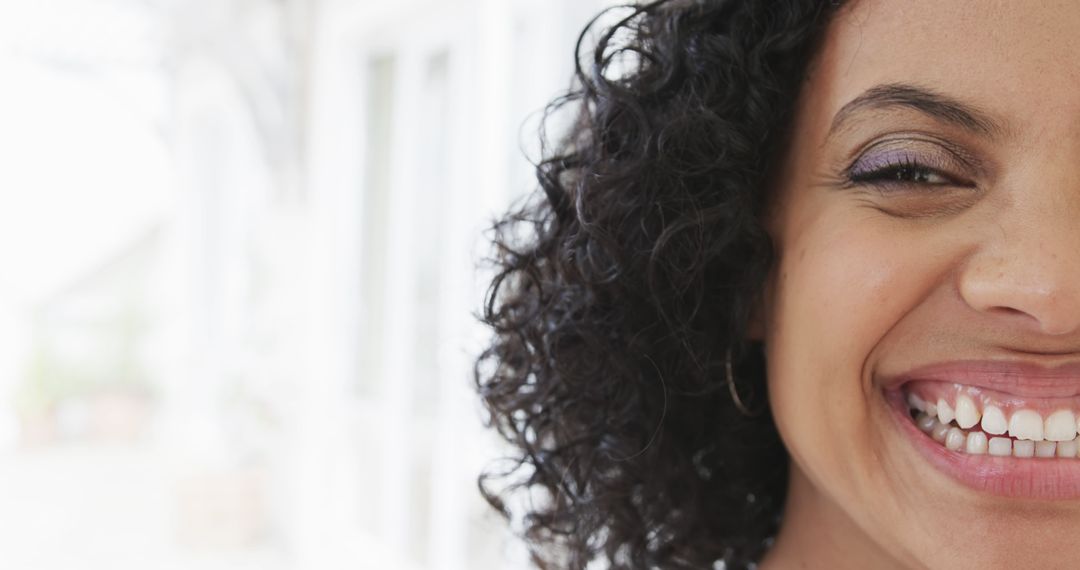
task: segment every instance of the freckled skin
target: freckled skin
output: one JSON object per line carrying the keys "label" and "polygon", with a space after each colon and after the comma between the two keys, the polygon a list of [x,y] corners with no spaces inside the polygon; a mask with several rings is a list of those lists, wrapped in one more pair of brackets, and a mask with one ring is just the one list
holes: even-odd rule
{"label": "freckled skin", "polygon": [[[1037,501],[999,498],[972,491],[931,467],[892,424],[877,378],[938,360],[1022,357],[1049,365],[1080,359],[1080,32],[1080,3],[967,0],[853,0],[834,18],[801,92],[793,135],[767,222],[779,255],[763,299],[762,321],[751,327],[766,341],[771,407],[792,458],[789,500],[779,538],[763,568],[1080,568],[1080,501]],[[840,172],[867,144],[888,133],[929,133],[960,146],[986,162],[985,173],[959,173],[975,181],[977,188],[893,192],[839,187]],[[862,114],[841,135],[825,140],[833,115],[846,103],[874,85],[899,82],[919,85],[974,105],[1007,127],[997,139],[976,135],[910,110]]]}

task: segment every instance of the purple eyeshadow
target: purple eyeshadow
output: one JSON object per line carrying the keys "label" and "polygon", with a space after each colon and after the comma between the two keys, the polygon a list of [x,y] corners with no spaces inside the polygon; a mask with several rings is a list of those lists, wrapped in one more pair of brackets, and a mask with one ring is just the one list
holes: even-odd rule
{"label": "purple eyeshadow", "polygon": [[869,154],[862,157],[852,166],[850,171],[852,175],[861,175],[871,173],[886,168],[900,165],[917,164],[922,164],[917,155],[909,151],[903,150],[885,150],[878,152]]}

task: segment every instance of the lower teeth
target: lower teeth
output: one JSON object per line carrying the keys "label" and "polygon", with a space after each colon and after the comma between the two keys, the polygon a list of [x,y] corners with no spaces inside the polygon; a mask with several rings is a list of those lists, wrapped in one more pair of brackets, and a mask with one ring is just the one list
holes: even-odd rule
{"label": "lower teeth", "polygon": [[910,410],[919,414],[913,418],[919,429],[950,450],[975,455],[989,454],[996,456],[1009,456],[1031,458],[1076,457],[1080,456],[1080,444],[1077,438],[1062,442],[1019,440],[1005,436],[990,436],[979,429],[963,430],[951,422],[947,424],[941,423],[938,418],[916,410]]}

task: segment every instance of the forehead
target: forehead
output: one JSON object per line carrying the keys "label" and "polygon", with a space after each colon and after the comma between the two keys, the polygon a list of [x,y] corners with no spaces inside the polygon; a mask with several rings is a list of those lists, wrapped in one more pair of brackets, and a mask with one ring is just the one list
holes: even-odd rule
{"label": "forehead", "polygon": [[810,69],[806,95],[816,109],[835,113],[843,104],[876,85],[900,81],[929,87],[977,104],[1009,122],[1031,127],[1068,125],[1072,129],[1080,128],[1080,1],[937,0],[850,0],[831,20],[821,48]]}

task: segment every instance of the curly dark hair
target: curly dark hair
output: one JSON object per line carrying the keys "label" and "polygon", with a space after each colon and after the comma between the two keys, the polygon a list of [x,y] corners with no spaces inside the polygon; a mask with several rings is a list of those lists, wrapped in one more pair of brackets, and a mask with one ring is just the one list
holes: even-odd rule
{"label": "curly dark hair", "polygon": [[612,569],[750,567],[765,553],[777,531],[786,491],[788,459],[769,412],[747,417],[733,403],[726,384],[725,363],[730,350],[743,399],[752,392],[757,408],[767,408],[762,345],[746,340],[748,321],[772,262],[772,248],[762,223],[771,176],[787,142],[794,105],[808,65],[837,2],[824,0],[665,0],[625,8],[632,13],[601,33],[590,58],[582,49],[597,19],[579,37],[574,89],[550,105],[547,114],[570,108],[575,118],[568,133],[547,149],[537,168],[539,190],[494,225],[495,270],[481,318],[495,332],[492,342],[476,363],[476,383],[494,427],[518,452],[507,469],[491,468],[479,478],[484,497],[509,518],[519,517],[536,565],[543,568],[583,568],[592,560],[605,560]]}

